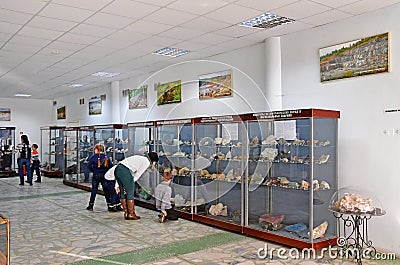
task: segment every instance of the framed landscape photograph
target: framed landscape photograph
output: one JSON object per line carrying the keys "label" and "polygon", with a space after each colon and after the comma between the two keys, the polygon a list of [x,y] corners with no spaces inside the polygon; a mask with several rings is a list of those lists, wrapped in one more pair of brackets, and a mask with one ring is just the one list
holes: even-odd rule
{"label": "framed landscape photograph", "polygon": [[0,121],[11,121],[11,109],[9,108],[0,108]]}
{"label": "framed landscape photograph", "polygon": [[93,98],[89,100],[89,115],[97,115],[102,114],[102,102],[101,98]]}
{"label": "framed landscape photograph", "polygon": [[232,79],[232,70],[227,70],[223,71],[199,76],[199,99],[208,99],[233,96]]}
{"label": "framed landscape photograph", "polygon": [[147,108],[147,95],[148,85],[144,85],[136,89],[129,90],[128,95],[129,105],[129,109],[136,109],[143,108]]}
{"label": "framed landscape photograph", "polygon": [[343,43],[319,49],[320,67],[320,78],[321,82],[366,75],[387,72],[389,71],[389,33],[384,33],[378,35],[372,36]]}
{"label": "framed landscape photograph", "polygon": [[61,107],[57,108],[57,119],[66,119],[66,106]]}
{"label": "framed landscape photograph", "polygon": [[181,102],[181,87],[182,81],[180,80],[176,80],[178,81],[167,82],[169,83],[159,84],[157,87],[157,105],[161,105],[173,103],[177,103]]}

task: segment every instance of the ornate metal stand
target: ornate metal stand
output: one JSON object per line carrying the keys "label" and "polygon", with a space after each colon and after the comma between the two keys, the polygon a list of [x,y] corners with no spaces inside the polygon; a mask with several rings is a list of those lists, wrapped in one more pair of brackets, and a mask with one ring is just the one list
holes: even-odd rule
{"label": "ornate metal stand", "polygon": [[376,249],[372,246],[372,242],[368,236],[368,221],[374,216],[378,216],[386,214],[384,211],[377,212],[369,214],[343,213],[338,211],[332,210],[333,214],[337,219],[339,223],[338,232],[339,230],[339,238],[337,244],[340,248],[340,253],[342,257],[353,258],[357,260],[357,264],[362,264],[362,258],[374,257],[376,253]]}

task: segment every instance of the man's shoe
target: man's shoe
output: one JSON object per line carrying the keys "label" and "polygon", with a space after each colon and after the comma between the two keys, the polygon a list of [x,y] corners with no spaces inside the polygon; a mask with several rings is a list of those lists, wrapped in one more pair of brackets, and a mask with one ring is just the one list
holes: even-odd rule
{"label": "man's shoe", "polygon": [[41,183],[41,180],[35,180],[37,181],[33,181],[36,183]]}
{"label": "man's shoe", "polygon": [[89,204],[87,208],[86,209],[86,210],[93,211],[93,204]]}
{"label": "man's shoe", "polygon": [[19,183],[19,185],[24,185],[24,183]]}

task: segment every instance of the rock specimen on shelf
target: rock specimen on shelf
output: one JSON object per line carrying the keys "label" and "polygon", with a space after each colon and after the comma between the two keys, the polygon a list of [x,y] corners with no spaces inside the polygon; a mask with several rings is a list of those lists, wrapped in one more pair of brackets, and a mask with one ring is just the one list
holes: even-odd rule
{"label": "rock specimen on shelf", "polygon": [[353,213],[370,213],[374,212],[375,208],[370,198],[365,198],[358,194],[345,194],[344,196],[335,203],[335,208],[339,210],[339,211]]}
{"label": "rock specimen on shelf", "polygon": [[231,159],[232,158],[232,154],[231,151],[228,151],[226,155],[225,156],[226,159]]}
{"label": "rock specimen on shelf", "polygon": [[221,145],[223,140],[223,138],[218,137],[216,138],[215,139],[215,144],[217,145]]}
{"label": "rock specimen on shelf", "polygon": [[266,148],[261,152],[260,157],[260,159],[264,160],[268,160],[271,161],[275,159],[275,158],[278,154],[278,150],[274,148]]}
{"label": "rock specimen on shelf", "polygon": [[185,205],[186,202],[182,195],[178,194],[176,194],[174,198],[174,202],[176,207],[180,207]]}
{"label": "rock specimen on shelf", "polygon": [[189,173],[190,172],[189,168],[185,167],[182,168],[178,171],[179,175],[184,175]]}
{"label": "rock specimen on shelf", "polygon": [[325,221],[318,226],[313,229],[313,239],[323,238],[327,229],[328,225],[328,223],[329,222]]}
{"label": "rock specimen on shelf", "polygon": [[312,185],[313,183],[313,190],[318,190],[320,187],[319,181],[317,180],[313,180]]}
{"label": "rock specimen on shelf", "polygon": [[272,135],[268,136],[265,140],[262,141],[262,145],[275,145],[279,143],[276,140],[274,135]]}
{"label": "rock specimen on shelf", "polygon": [[326,181],[321,181],[320,186],[321,189],[324,190],[329,190],[330,188],[330,186],[328,182]]}
{"label": "rock specimen on shelf", "polygon": [[218,216],[227,216],[228,214],[227,210],[227,206],[225,206],[221,203],[219,203],[215,205],[210,206],[209,212],[211,215]]}
{"label": "rock specimen on shelf", "polygon": [[229,145],[230,143],[230,139],[224,138],[222,140],[222,145]]}
{"label": "rock specimen on shelf", "polygon": [[259,139],[256,135],[251,141],[250,144],[250,146],[255,146],[259,144]]}

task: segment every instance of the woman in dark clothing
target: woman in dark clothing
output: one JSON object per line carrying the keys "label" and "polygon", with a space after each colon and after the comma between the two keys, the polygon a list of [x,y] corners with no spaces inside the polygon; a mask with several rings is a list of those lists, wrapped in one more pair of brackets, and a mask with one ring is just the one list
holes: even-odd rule
{"label": "woman in dark clothing", "polygon": [[19,156],[17,160],[18,164],[18,168],[20,179],[20,184],[18,185],[24,185],[24,172],[23,165],[25,165],[26,172],[27,176],[27,181],[25,181],[31,185],[33,185],[32,180],[31,170],[30,166],[31,162],[31,147],[29,143],[29,140],[27,135],[21,135],[21,142],[22,143],[17,146],[17,150],[19,151]]}
{"label": "woman in dark clothing", "polygon": [[89,160],[87,165],[89,170],[93,172],[92,183],[92,189],[89,204],[87,210],[93,211],[93,208],[95,200],[99,185],[101,183],[104,192],[108,207],[108,211],[118,211],[113,207],[111,205],[110,196],[108,195],[108,191],[107,189],[108,185],[106,180],[104,176],[105,174],[113,165],[110,158],[105,154],[104,150],[104,146],[100,144],[96,144],[94,148],[94,154]]}

